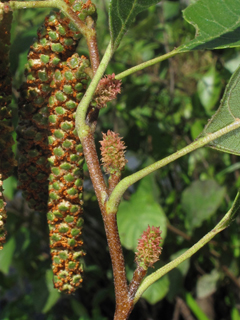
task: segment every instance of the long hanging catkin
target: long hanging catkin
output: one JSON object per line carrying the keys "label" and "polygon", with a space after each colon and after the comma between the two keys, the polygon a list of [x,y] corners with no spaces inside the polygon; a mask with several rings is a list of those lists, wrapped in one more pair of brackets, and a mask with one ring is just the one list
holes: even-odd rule
{"label": "long hanging catkin", "polygon": [[19,103],[19,124],[17,129],[19,146],[19,189],[22,189],[30,207],[38,211],[47,212],[48,188],[48,178],[50,173],[50,169],[47,159],[50,155],[48,144],[48,134],[49,136],[48,123],[49,112],[48,101],[53,89],[51,86],[55,72],[58,68],[62,69],[62,62],[72,55],[76,48],[77,40],[81,35],[69,29],[69,20],[61,17],[61,13],[56,13],[51,15],[45,19],[44,27],[38,33],[38,41],[31,46],[28,56],[28,63],[26,73],[27,81],[21,86],[21,97]]}
{"label": "long hanging catkin", "polygon": [[82,279],[81,275],[82,271],[81,259],[84,255],[82,248],[81,232],[83,221],[81,215],[83,211],[82,207],[83,203],[82,197],[83,173],[82,169],[84,160],[81,145],[75,127],[75,111],[80,100],[86,88],[88,78],[84,71],[89,64],[88,60],[84,57],[79,58],[78,54],[75,54],[69,58],[61,71],[57,69],[54,84],[55,89],[52,93],[48,103],[51,107],[49,124],[52,135],[49,138],[49,145],[51,152],[51,156],[49,159],[51,166],[50,184],[49,185],[48,220],[50,231],[50,245],[53,262],[53,267],[55,287],[70,292],[74,291],[81,283]]}
{"label": "long hanging catkin", "polygon": [[[60,13],[54,13],[45,19],[44,27],[38,34],[38,41],[32,46],[28,56],[28,65],[26,74],[27,82],[22,86],[20,104],[18,135],[19,149],[19,172],[20,188],[24,190],[24,194],[31,208],[43,212],[48,212],[48,220],[50,232],[50,245],[53,264],[54,279],[55,287],[71,294],[82,282],[82,267],[81,260],[84,255],[82,248],[81,231],[83,220],[81,216],[83,209],[82,190],[83,180],[82,167],[84,162],[81,144],[75,130],[75,113],[77,106],[85,91],[89,80],[84,70],[89,67],[89,61],[84,57],[80,57],[74,52],[80,35],[70,21]],[[71,6],[82,20],[91,15],[95,16],[95,9],[90,0],[85,4],[76,0]]]}
{"label": "long hanging catkin", "polygon": [[11,78],[9,62],[10,38],[10,33],[12,18],[12,12],[3,13],[3,14],[0,18],[0,249],[2,249],[6,236],[6,232],[4,228],[5,223],[6,219],[6,215],[5,204],[3,196],[2,182],[6,179],[12,174],[14,165],[14,155],[12,151],[12,146],[14,143],[12,136],[13,127],[12,126],[12,115],[10,107],[12,92]]}

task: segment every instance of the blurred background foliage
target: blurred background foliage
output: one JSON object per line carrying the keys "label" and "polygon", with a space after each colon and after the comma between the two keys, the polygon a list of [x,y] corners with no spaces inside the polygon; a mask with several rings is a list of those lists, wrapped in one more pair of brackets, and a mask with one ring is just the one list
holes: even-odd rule
{"label": "blurred background foliage", "polygon": [[[126,144],[128,164],[124,174],[126,176],[184,147],[197,137],[218,106],[228,80],[240,62],[240,52],[238,48],[223,50],[191,52],[179,55],[129,76],[122,81],[122,93],[117,100],[101,111],[96,136],[97,148],[101,133],[109,129],[119,132]],[[5,195],[8,200],[7,242],[0,254],[0,319],[33,320],[71,320],[98,320],[113,319],[114,307],[114,291],[111,264],[99,209],[86,168],[85,173],[85,214],[84,239],[86,254],[83,287],[71,296],[59,293],[53,288],[50,256],[48,244],[48,230],[46,217],[30,210],[17,189],[17,172],[5,182]],[[240,162],[239,157],[203,148],[163,168],[130,188],[125,194],[118,213],[119,230],[124,249],[128,279],[131,279],[134,268],[134,252],[140,233],[150,225],[160,226],[164,240],[162,256],[155,269],[175,258],[191,246],[213,228],[230,207],[240,184]],[[240,216],[230,226],[190,259],[180,265],[148,289],[135,307],[130,319],[159,319],[240,320]],[[163,1],[138,15],[132,27],[126,35],[110,63],[107,72],[117,74],[135,65],[165,53],[193,38],[196,30],[183,20],[181,10],[194,1],[186,0]],[[14,85],[13,94],[14,125],[17,126],[17,106],[18,90],[24,78],[24,68],[29,48],[39,27],[50,10],[40,9],[14,11],[14,21],[12,28],[11,67]],[[108,24],[108,0],[94,0],[98,8],[98,35],[99,49],[102,56],[109,41]],[[79,44],[78,53],[88,55],[84,39]]]}

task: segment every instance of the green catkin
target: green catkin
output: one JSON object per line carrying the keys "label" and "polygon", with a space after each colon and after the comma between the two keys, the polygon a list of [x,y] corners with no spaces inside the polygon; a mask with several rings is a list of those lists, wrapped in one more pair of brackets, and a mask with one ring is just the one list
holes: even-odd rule
{"label": "green catkin", "polygon": [[[19,189],[22,189],[25,197],[31,208],[43,213],[47,211],[48,188],[48,177],[50,173],[50,169],[47,159],[50,155],[48,145],[48,120],[54,121],[54,116],[49,114],[48,100],[53,90],[52,81],[60,80],[60,73],[55,70],[62,70],[63,64],[74,52],[81,36],[75,29],[69,19],[65,17],[60,13],[53,13],[45,19],[44,27],[38,33],[38,39],[31,47],[28,56],[28,61],[26,73],[27,80],[20,89],[21,93],[21,97],[19,103],[19,125],[17,129],[19,148]],[[94,6],[90,3],[87,5],[82,3],[82,1],[76,1],[71,5],[79,16],[84,12],[95,15]]]}
{"label": "green catkin", "polygon": [[63,291],[72,292],[81,284],[82,280],[81,274],[83,271],[81,260],[85,254],[81,247],[83,243],[81,239],[83,220],[81,216],[83,212],[83,202],[82,198],[83,184],[83,170],[82,170],[84,159],[81,145],[75,127],[75,112],[78,104],[87,87],[88,77],[83,70],[90,65],[88,61],[84,56],[80,57],[75,53],[67,62],[62,70],[57,70],[60,80],[54,82],[54,90],[50,98],[51,114],[53,120],[49,122],[51,133],[49,137],[49,145],[51,152],[51,156],[49,160],[51,167],[50,181],[49,184],[48,220],[50,232],[50,245],[53,264],[54,279],[55,287]]}
{"label": "green catkin", "polygon": [[[20,183],[19,188],[24,190],[24,194],[31,208],[44,212],[48,212],[48,220],[50,232],[50,245],[53,264],[54,280],[55,287],[62,291],[73,292],[82,282],[82,267],[81,260],[84,255],[82,248],[81,232],[83,221],[81,216],[83,209],[82,190],[83,180],[82,167],[84,159],[80,142],[75,130],[75,114],[76,108],[86,89],[89,77],[84,73],[84,69],[90,65],[86,57],[80,57],[74,53],[80,35],[69,20],[58,12],[46,18],[44,26],[38,33],[38,41],[33,44],[29,53],[26,75],[27,81],[22,87],[22,96],[20,100],[19,125],[18,130],[19,154],[19,177]],[[89,15],[96,16],[94,5],[89,1],[84,5],[81,0],[70,4],[83,21]]]}
{"label": "green catkin", "polygon": [[[70,31],[68,27],[69,20],[61,17],[61,13],[56,13],[49,16],[45,19],[44,27],[38,33],[38,41],[31,46],[28,56],[28,61],[26,73],[27,82],[22,85],[21,90],[22,95],[19,102],[19,124],[17,130],[19,146],[19,189],[22,189],[30,207],[38,211],[43,212],[47,212],[48,188],[48,178],[50,173],[50,169],[47,159],[50,155],[48,144],[48,118],[49,114],[48,101],[52,91],[51,83],[54,77],[56,68],[62,69],[62,61],[65,61],[76,50],[77,40],[81,35]],[[72,46],[65,45],[65,39],[72,39]],[[59,34],[59,30],[65,30],[66,38]],[[56,35],[53,40],[52,34]]]}
{"label": "green catkin", "polygon": [[12,126],[12,115],[11,111],[10,106],[12,95],[12,90],[10,68],[9,61],[10,39],[10,33],[12,18],[12,12],[8,12],[1,15],[0,26],[0,249],[2,249],[6,236],[6,232],[4,229],[6,218],[5,204],[3,196],[2,181],[8,178],[12,174],[14,166],[14,155],[12,151],[12,147],[14,143],[12,136],[13,127]]}

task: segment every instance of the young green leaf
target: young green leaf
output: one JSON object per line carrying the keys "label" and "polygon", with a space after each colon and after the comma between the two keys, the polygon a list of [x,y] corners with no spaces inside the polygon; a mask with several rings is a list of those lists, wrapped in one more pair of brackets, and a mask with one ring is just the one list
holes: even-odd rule
{"label": "young green leaf", "polygon": [[[209,122],[204,129],[200,136],[201,137],[205,136],[210,133],[212,133],[223,128],[232,123],[236,120],[240,118],[239,100],[240,98],[240,66],[232,76],[225,90],[220,106]],[[234,130],[211,142],[210,142],[209,146],[218,150],[229,153],[233,154],[240,155],[240,128]]]}
{"label": "young green leaf", "polygon": [[160,0],[111,0],[109,7],[109,23],[111,36],[111,40],[112,50],[115,51],[119,44],[126,31],[127,31],[137,14],[151,6],[157,4]]}
{"label": "young green leaf", "polygon": [[179,47],[179,52],[183,52],[193,50],[224,48],[235,47],[240,46],[239,32],[240,26],[240,2],[235,0],[199,0],[184,10],[183,15],[184,19],[196,28],[196,38],[186,44]]}

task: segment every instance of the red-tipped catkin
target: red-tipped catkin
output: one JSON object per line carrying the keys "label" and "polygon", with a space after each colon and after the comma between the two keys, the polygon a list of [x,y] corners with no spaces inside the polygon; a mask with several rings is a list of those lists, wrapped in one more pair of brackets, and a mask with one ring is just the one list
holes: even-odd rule
{"label": "red-tipped catkin", "polygon": [[159,257],[162,251],[162,247],[160,247],[161,239],[162,241],[160,228],[152,226],[152,228],[151,229],[149,225],[147,229],[148,230],[145,230],[138,241],[138,243],[136,255],[136,259],[135,259],[138,265],[145,269],[149,267],[153,266],[153,264],[159,260]]}
{"label": "red-tipped catkin", "polygon": [[122,137],[119,137],[119,134],[108,130],[107,134],[103,134],[103,139],[104,140],[100,141],[101,147],[101,152],[102,158],[101,160],[103,164],[105,172],[111,175],[114,174],[120,174],[120,173],[124,168],[127,162],[125,158],[125,150],[126,148],[123,141],[121,141]]}
{"label": "red-tipped catkin", "polygon": [[117,94],[121,93],[121,81],[115,79],[115,74],[111,74],[113,75],[108,75],[101,79],[98,85],[97,89],[95,93],[94,100],[97,104],[98,108],[102,108],[106,106],[107,102],[114,100],[117,96]]}

